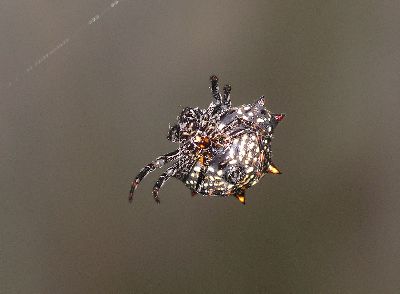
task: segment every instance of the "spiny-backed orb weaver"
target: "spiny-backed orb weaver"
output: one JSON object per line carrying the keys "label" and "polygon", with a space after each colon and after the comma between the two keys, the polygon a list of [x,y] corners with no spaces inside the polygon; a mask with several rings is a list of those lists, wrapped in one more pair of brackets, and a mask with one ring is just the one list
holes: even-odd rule
{"label": "spiny-backed orb weaver", "polygon": [[199,194],[206,196],[235,197],[243,204],[245,204],[245,190],[255,184],[267,173],[280,174],[279,170],[272,162],[271,141],[273,132],[278,123],[284,118],[285,114],[275,114],[264,108],[264,95],[251,104],[245,104],[238,107],[232,107],[230,98],[231,86],[227,84],[223,90],[223,94],[219,94],[218,79],[214,74],[210,79],[213,100],[207,109],[185,107],[177,118],[177,123],[170,127],[167,139],[180,145],[178,149],[174,151],[158,157],[143,168],[133,181],[131,186],[129,200],[132,201],[134,192],[143,178],[151,172],[174,160],[176,162],[162,174],[154,185],[153,194],[155,201],[159,203],[159,191],[163,185],[169,178],[174,177],[182,181],[192,192],[192,196]]}

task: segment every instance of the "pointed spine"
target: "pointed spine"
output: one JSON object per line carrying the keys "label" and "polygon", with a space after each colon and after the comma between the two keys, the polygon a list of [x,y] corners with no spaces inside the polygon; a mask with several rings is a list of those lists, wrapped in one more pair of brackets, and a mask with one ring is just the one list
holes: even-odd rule
{"label": "pointed spine", "polygon": [[267,169],[267,172],[273,174],[281,174],[281,171],[272,163],[270,163]]}

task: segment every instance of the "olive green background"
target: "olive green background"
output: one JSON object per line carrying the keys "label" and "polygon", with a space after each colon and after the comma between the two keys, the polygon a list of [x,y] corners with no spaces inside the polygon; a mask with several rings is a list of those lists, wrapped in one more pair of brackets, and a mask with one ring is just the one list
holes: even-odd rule
{"label": "olive green background", "polygon": [[[123,1],[89,26],[87,21],[112,3],[105,1],[34,1],[3,1],[0,5],[0,238],[0,293],[400,293],[400,232],[399,137],[400,1]],[[280,176],[268,175],[248,192],[246,207],[231,199],[192,198],[183,184],[175,180],[168,182],[160,193],[161,205],[156,205],[151,195],[151,189],[161,171],[154,172],[139,186],[133,206],[127,202],[130,182],[140,168],[158,155],[174,150],[177,146],[165,139],[168,127],[183,106],[207,106],[210,101],[208,76],[219,74],[222,83],[231,82],[233,105],[247,103],[264,94],[270,111],[287,113],[285,120],[277,127],[273,143],[274,161],[283,172]],[[68,36],[71,40],[28,74],[24,70]]]}

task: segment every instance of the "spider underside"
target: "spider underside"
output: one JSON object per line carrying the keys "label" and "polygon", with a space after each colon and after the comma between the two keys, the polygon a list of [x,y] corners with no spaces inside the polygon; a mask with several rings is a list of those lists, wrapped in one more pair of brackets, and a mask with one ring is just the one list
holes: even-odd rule
{"label": "spider underside", "polygon": [[223,94],[219,92],[218,80],[217,76],[211,76],[210,81],[213,100],[207,109],[187,107],[183,109],[174,125],[170,126],[167,138],[171,141],[179,144],[178,149],[158,157],[143,168],[135,178],[131,186],[129,200],[132,201],[134,193],[140,182],[151,172],[170,162],[175,162],[159,178],[154,185],[153,194],[155,201],[159,203],[159,191],[168,179],[173,177],[182,181],[191,191],[193,195],[200,194],[205,196],[236,197],[241,203],[245,204],[245,190],[255,184],[267,173],[280,174],[280,172],[271,160],[272,155],[271,146],[272,134],[278,122],[284,118],[285,114],[274,114],[264,108],[265,99],[263,95],[253,103],[232,108],[230,99],[231,85],[226,85],[223,89]]}

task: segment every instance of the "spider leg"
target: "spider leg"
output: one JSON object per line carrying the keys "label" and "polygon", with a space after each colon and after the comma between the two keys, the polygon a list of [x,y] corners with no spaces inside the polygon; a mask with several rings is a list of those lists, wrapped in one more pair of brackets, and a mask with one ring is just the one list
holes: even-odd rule
{"label": "spider leg", "polygon": [[227,106],[229,109],[231,106],[231,101],[230,97],[231,87],[230,85],[225,85],[223,90],[224,90],[223,98],[222,100],[223,104]]}
{"label": "spider leg", "polygon": [[196,185],[195,190],[198,191],[200,187],[200,186],[203,181],[205,177],[205,174],[208,168],[209,164],[209,160],[207,159],[202,155],[201,154],[200,159],[202,162],[203,160],[203,164],[199,173],[199,174]]}
{"label": "spider leg", "polygon": [[229,95],[231,87],[227,84],[224,88],[224,96],[220,94],[219,90],[218,81],[218,77],[214,75],[210,77],[212,95],[214,99],[207,110],[207,115],[209,116],[204,117],[207,122],[211,116],[220,115],[223,111],[225,109],[230,107],[231,106],[230,99]]}
{"label": "spider leg", "polygon": [[169,179],[175,175],[179,167],[179,165],[178,164],[174,164],[174,165],[170,167],[162,174],[161,175],[155,184],[153,188],[153,196],[156,202],[159,203],[160,203],[160,201],[158,195],[159,191],[168,179]]}
{"label": "spider leg", "polygon": [[158,157],[143,168],[142,169],[132,182],[130,192],[129,199],[130,203],[133,199],[133,195],[140,182],[151,172],[158,168],[162,167],[165,164],[174,160],[178,158],[179,154],[179,149],[174,151]]}
{"label": "spider leg", "polygon": [[196,191],[198,191],[202,182],[203,181],[205,177],[205,173],[206,169],[205,167],[202,167],[199,173],[199,175],[197,180],[196,187],[195,186]]}
{"label": "spider leg", "polygon": [[217,104],[220,104],[222,100],[222,97],[220,93],[219,94],[218,77],[214,75],[210,77],[211,87],[212,95],[215,100]]}

